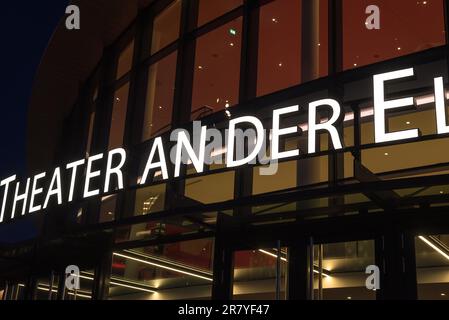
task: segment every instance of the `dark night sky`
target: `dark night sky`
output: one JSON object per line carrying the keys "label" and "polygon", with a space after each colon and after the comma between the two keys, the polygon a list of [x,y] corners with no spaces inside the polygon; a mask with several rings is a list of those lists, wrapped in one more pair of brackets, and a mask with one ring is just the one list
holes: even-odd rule
{"label": "dark night sky", "polygon": [[13,173],[25,174],[26,161],[25,156],[25,144],[27,116],[27,110],[35,73],[48,43],[57,24],[64,15],[68,0],[28,0],[24,1],[2,1],[0,8],[0,37],[1,41],[0,62],[1,77],[0,94],[0,177],[5,177]]}
{"label": "dark night sky", "polygon": [[[27,110],[35,73],[39,65],[40,61],[55,28],[60,20],[64,15],[68,0],[28,0],[24,1],[2,1],[0,8],[0,37],[1,41],[0,58],[1,83],[0,88],[0,179],[16,173],[22,176],[26,175],[26,162],[25,155],[27,115]],[[25,240],[35,235],[36,229],[32,221],[26,219],[17,223],[0,227],[0,243],[6,243]]]}

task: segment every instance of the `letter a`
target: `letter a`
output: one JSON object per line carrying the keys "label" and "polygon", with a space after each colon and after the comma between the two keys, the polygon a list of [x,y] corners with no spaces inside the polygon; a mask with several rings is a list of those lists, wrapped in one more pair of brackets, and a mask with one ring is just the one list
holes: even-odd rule
{"label": "letter a", "polygon": [[380,28],[380,10],[378,6],[374,5],[371,5],[366,8],[366,14],[370,14],[369,15],[366,20],[365,24],[367,29],[370,30],[379,30]]}
{"label": "letter a", "polygon": [[71,5],[66,8],[66,14],[70,15],[66,18],[66,28],[69,30],[80,30],[80,10],[78,6],[74,5]]}

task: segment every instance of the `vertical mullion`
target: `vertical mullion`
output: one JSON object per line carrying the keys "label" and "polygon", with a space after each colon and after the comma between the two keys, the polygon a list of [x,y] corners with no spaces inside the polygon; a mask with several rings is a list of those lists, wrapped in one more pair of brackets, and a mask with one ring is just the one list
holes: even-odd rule
{"label": "vertical mullion", "polygon": [[[343,66],[343,0],[329,0],[329,11],[328,15],[329,23],[328,39],[329,45],[329,77],[332,79],[329,91],[329,96],[338,101],[343,101],[344,93],[344,86],[339,79],[339,73],[342,72]],[[328,158],[329,185],[334,186],[338,184],[339,179],[344,177],[344,153],[331,153]],[[332,206],[344,203],[344,198],[342,197],[328,199],[331,206]],[[344,130],[343,121],[339,123],[340,137],[342,140],[344,136],[343,131]],[[332,145],[330,135],[329,137],[328,146],[330,151]],[[340,119],[343,120],[343,114]]]}
{"label": "vertical mullion", "polygon": [[[239,104],[242,104],[256,96],[257,73],[258,57],[259,11],[259,7],[255,5],[253,1],[249,0],[245,0],[244,4],[243,17],[241,55],[239,94]],[[242,167],[235,170],[234,191],[234,198],[237,199],[241,197],[251,196],[253,187],[253,167]],[[239,215],[250,213],[250,208],[237,208],[235,213]],[[244,149],[248,150],[247,145]]]}
{"label": "vertical mullion", "polygon": [[[199,1],[197,0],[191,1],[183,1],[180,28],[180,32],[177,60],[174,100],[173,105],[172,125],[175,127],[182,127],[183,124],[190,122],[190,115],[194,75],[195,53],[195,45],[196,41],[188,36],[189,31],[196,27]],[[184,195],[185,184],[185,180],[173,181],[167,183],[165,202],[165,207],[171,209],[175,206],[180,195]],[[181,175],[185,175],[186,171],[186,166],[182,166],[181,171]],[[174,164],[169,162],[170,171],[174,172]],[[169,142],[167,150],[170,150],[174,143]]]}
{"label": "vertical mullion", "polygon": [[[133,35],[130,37],[134,39],[133,61],[130,75],[129,90],[129,94],[127,107],[125,124],[124,143],[124,147],[129,150],[137,143],[139,143],[143,124],[142,118],[145,111],[145,99],[146,71],[140,66],[146,52],[144,48],[146,44],[145,40],[147,20],[147,16],[146,12],[140,12],[137,17]],[[114,220],[118,221],[122,220],[130,208],[134,208],[134,197],[129,194],[125,191],[117,194],[117,199],[115,209],[116,215]],[[139,165],[129,160],[125,168],[127,174],[125,174],[125,185],[131,185],[130,179],[135,176],[133,173],[137,172]],[[136,191],[132,191],[133,196]]]}

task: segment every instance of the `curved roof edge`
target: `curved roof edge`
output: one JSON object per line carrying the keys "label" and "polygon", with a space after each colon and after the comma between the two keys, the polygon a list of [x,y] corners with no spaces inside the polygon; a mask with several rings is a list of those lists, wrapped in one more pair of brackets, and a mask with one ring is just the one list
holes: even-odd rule
{"label": "curved roof edge", "polygon": [[87,80],[101,60],[104,48],[113,43],[120,35],[135,19],[140,9],[149,5],[153,0],[74,0],[70,2],[79,6],[81,14],[81,30],[66,30],[64,17],[59,23],[47,47],[36,73],[28,110],[27,156],[28,171],[46,170],[54,162],[54,156],[62,135],[63,123],[76,101],[81,87]]}

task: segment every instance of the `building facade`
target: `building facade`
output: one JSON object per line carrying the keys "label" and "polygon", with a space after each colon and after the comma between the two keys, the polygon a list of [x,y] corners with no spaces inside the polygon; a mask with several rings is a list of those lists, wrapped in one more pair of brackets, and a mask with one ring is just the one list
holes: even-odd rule
{"label": "building facade", "polygon": [[[77,0],[81,15],[81,31],[66,30],[62,21],[55,33],[39,68],[30,106],[28,142],[29,175],[116,148],[125,148],[132,156],[127,163],[124,189],[73,202],[15,220],[6,220],[0,231],[28,224],[35,234],[27,240],[0,245],[0,296],[5,300],[109,299],[113,300],[232,299],[302,300],[444,299],[449,296],[449,155],[449,135],[437,129],[435,79],[441,76],[446,87],[448,79],[448,7],[446,1],[374,0],[132,0]],[[299,112],[282,118],[281,125],[301,128],[301,135],[287,136],[280,140],[281,151],[301,150],[299,156],[280,160],[274,174],[259,162],[234,168],[218,163],[210,164],[199,174],[191,164],[183,166],[181,177],[164,179],[158,171],[152,172],[150,181],[141,187],[141,174],[154,139],[160,136],[168,147],[172,130],[182,128],[190,131],[194,120],[223,132],[231,119],[252,114],[269,126],[273,110],[299,104]],[[414,77],[386,84],[386,100],[413,97],[413,106],[387,111],[385,123],[389,133],[419,129],[419,137],[378,143],[375,136],[373,76],[409,68],[414,69]],[[343,147],[337,149],[328,131],[317,133],[316,152],[308,153],[308,103],[328,97],[340,102],[343,116],[338,125]],[[77,266],[80,270],[80,289],[66,288],[66,267]],[[379,290],[366,288],[368,266],[378,267]],[[318,120],[325,123],[331,115],[326,109],[318,114]],[[226,151],[212,155],[224,159]],[[443,102],[449,97],[444,89]]]}

